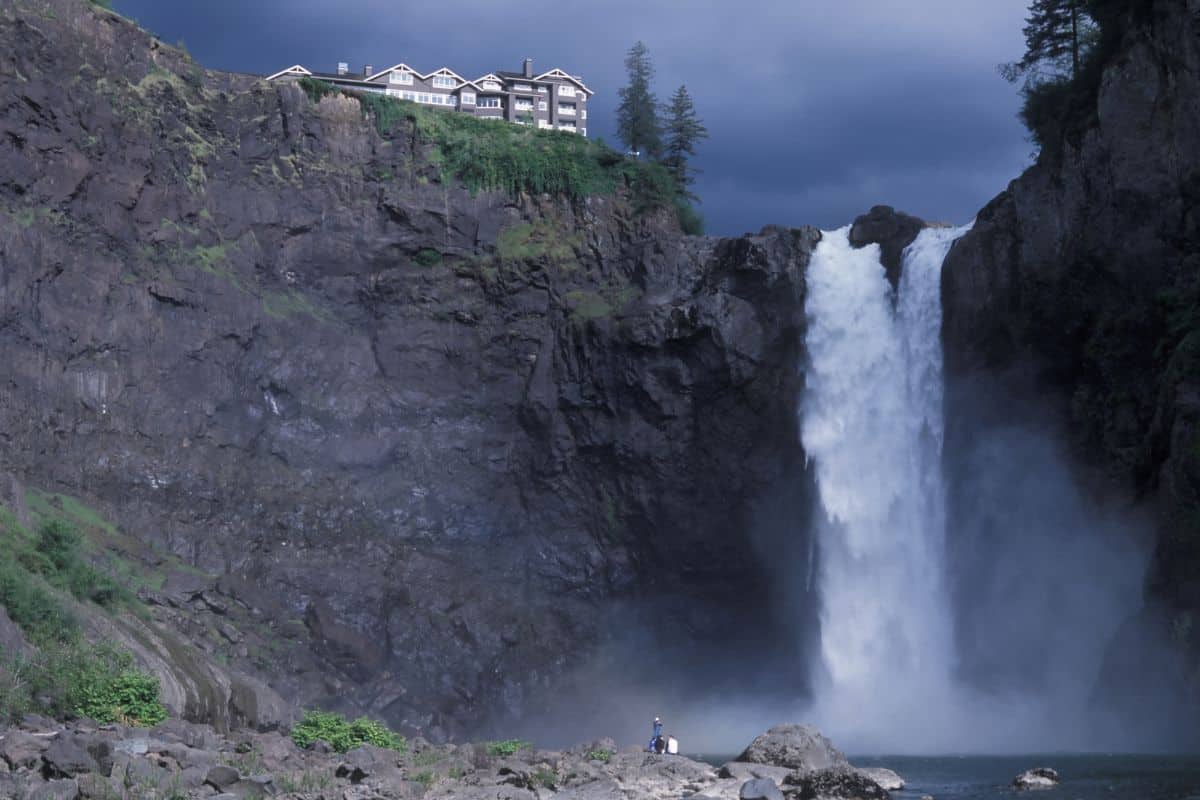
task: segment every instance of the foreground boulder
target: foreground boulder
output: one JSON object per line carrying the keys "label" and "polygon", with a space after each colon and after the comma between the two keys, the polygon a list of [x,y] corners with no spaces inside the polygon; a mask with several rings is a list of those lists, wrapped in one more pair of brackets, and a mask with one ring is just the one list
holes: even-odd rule
{"label": "foreground boulder", "polygon": [[1021,790],[1031,790],[1050,789],[1062,782],[1056,770],[1046,767],[1039,767],[1025,771],[1014,778],[1012,784],[1014,788]]}
{"label": "foreground boulder", "polygon": [[795,770],[812,771],[835,767],[849,767],[849,763],[843,754],[833,746],[832,742],[811,726],[796,724],[787,724],[774,727],[756,738],[736,761],[771,765]]}
{"label": "foreground boulder", "polygon": [[887,800],[891,796],[878,783],[854,769],[846,766],[840,766],[811,771],[797,770],[785,779],[784,793],[791,800]]}
{"label": "foreground boulder", "polygon": [[864,768],[855,768],[858,773],[874,781],[887,791],[897,791],[902,790],[905,786],[905,781],[901,776],[892,770],[880,767],[868,767]]}

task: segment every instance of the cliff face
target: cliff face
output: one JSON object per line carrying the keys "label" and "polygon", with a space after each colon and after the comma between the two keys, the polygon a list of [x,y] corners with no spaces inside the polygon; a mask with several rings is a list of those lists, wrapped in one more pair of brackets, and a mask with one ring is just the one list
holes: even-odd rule
{"label": "cliff face", "polygon": [[299,88],[206,71],[125,21],[77,0],[17,0],[0,10],[0,472],[16,506],[26,486],[83,497],[104,511],[141,546],[174,554],[220,580],[220,592],[266,625],[292,623],[316,655],[281,665],[262,653],[234,654],[292,701],[367,710],[437,736],[491,716],[520,716],[539,692],[630,619],[612,609],[654,610],[652,626],[680,637],[701,628],[723,644],[771,639],[773,582],[748,534],[761,501],[804,481],[794,411],[803,324],[803,269],[817,232],[778,230],[734,240],[683,237],[670,213],[639,211],[628,190],[582,200],[485,192],[474,195],[441,174],[431,148],[406,121],[381,138],[353,99],[333,96],[314,103]]}
{"label": "cliff face", "polygon": [[[1091,470],[1101,490],[1153,506],[1158,531],[1142,626],[1161,625],[1180,653],[1195,665],[1200,615],[1200,311],[1200,33],[1200,5],[1194,0],[1159,0],[1145,19],[1130,25],[1119,52],[1104,70],[1092,125],[1078,135],[1047,145],[1037,163],[980,212],[975,229],[958,243],[946,261],[943,277],[944,333],[949,374],[960,381],[985,372],[1009,374],[1009,388],[1021,383],[1056,398],[1055,417],[1069,431],[1070,447]],[[950,410],[965,437],[983,420],[980,409],[962,405]]]}

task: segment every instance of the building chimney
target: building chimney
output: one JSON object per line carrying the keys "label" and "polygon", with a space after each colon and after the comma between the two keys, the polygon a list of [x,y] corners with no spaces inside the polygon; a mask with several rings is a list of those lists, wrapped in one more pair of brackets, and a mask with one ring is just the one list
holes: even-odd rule
{"label": "building chimney", "polygon": [[346,62],[339,62],[337,66],[337,75],[346,75],[349,71],[349,64]]}
{"label": "building chimney", "polygon": [[523,76],[528,79],[533,79],[533,58],[525,58],[523,62]]}
{"label": "building chimney", "polygon": [[368,64],[363,67],[363,74],[364,78],[371,76],[374,72],[373,65]]}

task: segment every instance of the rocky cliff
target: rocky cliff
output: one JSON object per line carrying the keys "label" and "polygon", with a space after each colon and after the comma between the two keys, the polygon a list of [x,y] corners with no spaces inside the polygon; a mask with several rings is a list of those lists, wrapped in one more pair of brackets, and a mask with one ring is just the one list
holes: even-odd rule
{"label": "rocky cliff", "polygon": [[1109,674],[1144,669],[1158,657],[1145,651],[1137,631],[1160,630],[1184,658],[1183,671],[1194,673],[1200,639],[1194,628],[1200,620],[1200,173],[1200,7],[1194,0],[1158,0],[1130,13],[1122,42],[1105,67],[1090,120],[1044,147],[1037,163],[980,212],[975,228],[952,250],[943,270],[944,332],[948,372],[960,382],[985,373],[1005,376],[1010,406],[1000,413],[963,402],[949,410],[962,441],[996,419],[1029,414],[1029,409],[1011,401],[1019,387],[1053,399],[1058,427],[1067,431],[1066,447],[1088,468],[1087,479],[1097,496],[1120,496],[1153,509],[1158,529],[1144,615],[1128,625],[1110,655]]}
{"label": "rocky cliff", "polygon": [[[543,692],[602,643],[646,628],[667,648],[699,631],[721,647],[782,641],[772,599],[786,588],[757,555],[771,532],[770,518],[806,502],[795,416],[803,322],[803,269],[817,232],[775,229],[733,240],[684,237],[670,211],[644,208],[627,181],[610,193],[579,197],[469,190],[443,170],[436,146],[407,118],[382,133],[353,97],[312,99],[298,87],[205,70],[128,21],[82,0],[14,0],[0,9],[0,466],[9,506],[19,512],[30,491],[80,498],[118,525],[128,557],[151,568],[170,556],[190,566],[144,594],[169,614],[197,612],[174,624],[223,644],[222,659],[268,679],[289,701],[367,711],[435,737],[530,712]],[[284,629],[291,649],[265,646]]]}

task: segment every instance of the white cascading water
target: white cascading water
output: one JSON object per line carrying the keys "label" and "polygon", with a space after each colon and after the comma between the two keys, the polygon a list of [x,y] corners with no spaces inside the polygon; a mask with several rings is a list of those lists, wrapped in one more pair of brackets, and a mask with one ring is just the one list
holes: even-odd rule
{"label": "white cascading water", "polygon": [[940,272],[948,248],[969,228],[928,228],[905,250],[899,290],[893,294],[875,244],[856,250],[849,245],[849,227],[824,233],[809,265],[806,307],[808,363],[801,423],[803,446],[814,465],[825,518],[819,523],[821,620],[821,649],[829,684],[819,691],[815,716],[827,731],[860,748],[895,746],[890,721],[929,719],[947,698],[954,658],[944,553],[944,496],[940,460],[943,437]]}

